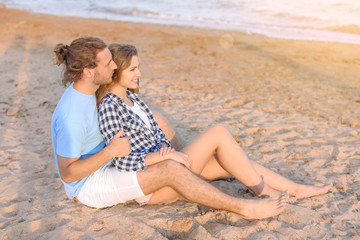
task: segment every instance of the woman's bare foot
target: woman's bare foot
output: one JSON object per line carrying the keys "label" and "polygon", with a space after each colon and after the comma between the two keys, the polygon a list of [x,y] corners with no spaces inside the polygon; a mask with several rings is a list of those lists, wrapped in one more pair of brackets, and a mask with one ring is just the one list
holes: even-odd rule
{"label": "woman's bare foot", "polygon": [[258,195],[256,196],[261,197],[273,197],[278,196],[281,192],[275,189],[274,189],[268,185],[266,184],[264,184],[264,187],[262,192]]}
{"label": "woman's bare foot", "polygon": [[275,216],[279,214],[286,209],[285,208],[285,207],[288,201],[289,196],[287,191],[280,193],[278,196],[271,198],[253,200],[248,199],[244,199],[244,203],[239,213],[242,216],[247,219],[264,219],[266,218]]}
{"label": "woman's bare foot", "polygon": [[332,182],[331,184],[327,184],[319,186],[313,185],[299,185],[297,189],[290,193],[290,195],[294,196],[297,199],[301,199],[319,195],[327,193],[333,185]]}
{"label": "woman's bare foot", "polygon": [[[282,192],[280,191],[275,189],[266,184],[263,180],[263,176],[261,176],[262,180],[261,181],[258,185],[250,187],[249,188],[254,194],[255,196],[263,198],[270,198],[280,196],[278,195]],[[293,203],[296,202],[297,198],[295,197],[289,197],[288,200],[289,203]]]}
{"label": "woman's bare foot", "polygon": [[[261,193],[257,195],[254,193],[257,197],[264,198],[273,198],[278,196],[282,193],[278,190],[274,189],[265,183],[264,186],[264,187]],[[294,196],[289,196],[288,199],[288,203],[292,203],[296,202],[297,198]]]}

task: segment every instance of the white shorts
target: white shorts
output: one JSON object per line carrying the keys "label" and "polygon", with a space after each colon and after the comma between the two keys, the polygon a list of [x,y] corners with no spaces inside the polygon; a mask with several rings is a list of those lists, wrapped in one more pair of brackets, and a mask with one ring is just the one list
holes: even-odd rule
{"label": "white shorts", "polygon": [[146,204],[150,199],[152,195],[145,195],[141,189],[138,182],[136,172],[120,172],[117,168],[113,166],[108,165],[97,170],[97,171],[90,175],[80,191],[77,197],[80,202],[88,206],[97,208],[101,208],[110,207],[131,200],[135,200],[141,205]]}

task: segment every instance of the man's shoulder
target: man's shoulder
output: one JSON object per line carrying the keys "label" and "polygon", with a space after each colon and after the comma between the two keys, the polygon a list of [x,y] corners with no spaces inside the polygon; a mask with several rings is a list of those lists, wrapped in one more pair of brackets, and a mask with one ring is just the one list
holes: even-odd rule
{"label": "man's shoulder", "polygon": [[85,117],[89,114],[91,114],[91,108],[95,108],[93,109],[96,110],[96,104],[94,103],[89,103],[88,99],[85,98],[85,99],[80,96],[71,88],[70,87],[66,89],[58,103],[54,112],[54,116],[63,120],[69,119],[71,120],[75,120],[75,122],[77,118],[79,120],[83,117],[81,116]]}

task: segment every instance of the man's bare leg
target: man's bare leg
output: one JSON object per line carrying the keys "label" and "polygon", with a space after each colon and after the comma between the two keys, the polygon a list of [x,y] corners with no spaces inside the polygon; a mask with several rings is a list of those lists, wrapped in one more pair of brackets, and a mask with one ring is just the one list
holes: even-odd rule
{"label": "man's bare leg", "polygon": [[146,170],[137,172],[139,184],[145,195],[155,192],[165,186],[175,189],[178,193],[190,201],[216,209],[220,209],[230,211],[238,214],[247,219],[262,219],[278,215],[280,213],[284,210],[288,199],[288,193],[282,193],[273,198],[252,200],[253,199],[242,199],[230,196],[224,193],[200,177],[196,175],[184,166],[172,160],[168,160],[149,166]]}

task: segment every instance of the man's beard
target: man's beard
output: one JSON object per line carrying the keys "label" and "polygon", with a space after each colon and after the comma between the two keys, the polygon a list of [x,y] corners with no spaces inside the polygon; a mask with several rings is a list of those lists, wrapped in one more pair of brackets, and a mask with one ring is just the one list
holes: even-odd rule
{"label": "man's beard", "polygon": [[94,84],[99,85],[101,85],[108,84],[112,82],[112,80],[111,76],[106,78],[107,77],[101,76],[100,75],[98,72],[95,72],[94,80]]}

